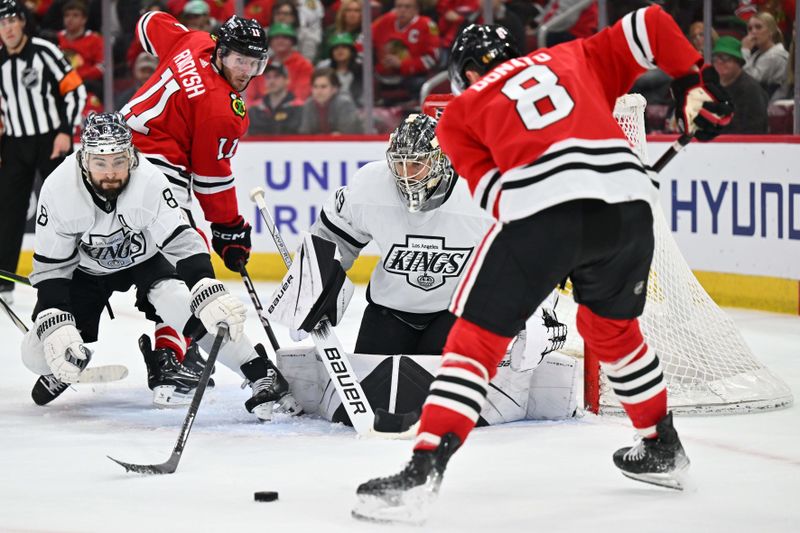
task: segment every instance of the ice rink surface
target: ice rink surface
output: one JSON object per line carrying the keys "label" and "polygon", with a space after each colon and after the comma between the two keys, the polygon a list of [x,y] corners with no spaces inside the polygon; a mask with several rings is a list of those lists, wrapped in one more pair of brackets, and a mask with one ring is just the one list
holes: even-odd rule
{"label": "ice rink surface", "polygon": [[[509,531],[618,533],[681,532],[800,532],[800,412],[797,407],[771,412],[738,416],[678,417],[676,424],[692,463],[693,491],[676,492],[625,479],[610,462],[613,451],[634,441],[627,419],[589,416],[564,422],[524,422],[477,430],[449,465],[437,506],[424,528],[359,523],[349,516],[356,486],[371,477],[396,473],[410,456],[410,442],[358,439],[350,428],[307,417],[260,423],[242,407],[250,392],[239,389],[240,379],[219,364],[216,373],[217,388],[206,394],[177,473],[151,478],[127,473],[106,458],[107,454],[128,462],[161,463],[169,457],[187,408],[155,409],[146,385],[146,371],[135,341],[143,331],[152,335],[152,327],[133,309],[131,292],[112,299],[116,320],[104,316],[94,364],[126,364],[132,373],[124,382],[95,386],[78,384],[47,407],[33,405],[29,392],[36,377],[23,367],[18,353],[21,335],[4,315],[0,317],[3,368],[0,383],[0,531],[181,532],[185,531],[354,532],[382,531],[489,532]],[[797,400],[800,396],[800,317],[739,310],[729,310],[757,357],[789,384]],[[358,287],[346,319],[336,330],[348,350],[353,347],[364,302],[364,287]],[[19,286],[13,308],[28,322],[34,302],[33,290]],[[268,343],[253,311],[246,330],[254,341]],[[253,491],[280,491],[280,500],[272,503],[253,502]],[[252,308],[242,285],[231,281],[227,284]],[[280,343],[290,345],[286,329],[276,326]],[[262,301],[271,293],[273,284],[259,284]]]}

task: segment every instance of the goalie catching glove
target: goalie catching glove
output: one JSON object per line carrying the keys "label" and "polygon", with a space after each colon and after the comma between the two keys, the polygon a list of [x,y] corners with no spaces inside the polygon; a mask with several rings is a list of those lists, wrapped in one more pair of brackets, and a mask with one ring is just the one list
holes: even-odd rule
{"label": "goalie catching glove", "polygon": [[54,376],[65,383],[72,383],[78,381],[79,376],[89,363],[92,353],[83,345],[83,341],[77,329],[74,317],[71,313],[55,308],[51,308],[40,312],[35,321],[36,333],[43,346],[46,361]]}
{"label": "goalie catching glove", "polygon": [[695,136],[699,141],[709,141],[721,133],[723,128],[731,122],[734,109],[729,97],[726,92],[719,83],[719,76],[713,67],[706,65],[699,70],[674,80],[671,85],[671,91],[676,104],[676,117],[680,130],[684,133]]}
{"label": "goalie catching glove", "polygon": [[239,340],[243,332],[246,315],[246,308],[242,302],[228,292],[224,285],[218,280],[210,278],[203,278],[192,287],[190,310],[202,322],[205,329],[213,335],[216,335],[219,324],[224,323],[229,327],[228,334],[231,340],[235,342]]}
{"label": "goalie catching glove", "polygon": [[266,318],[282,324],[290,328],[293,340],[301,340],[303,336],[301,332],[310,333],[325,316],[333,326],[338,324],[345,311],[354,291],[353,285],[347,277],[340,263],[340,256],[335,244],[319,236],[304,233],[302,243],[296,254],[293,264],[272,296],[264,314]]}
{"label": "goalie catching glove", "polygon": [[251,250],[251,226],[241,216],[232,224],[211,223],[212,239],[212,246],[215,252],[222,258],[226,268],[237,273],[248,262]]}

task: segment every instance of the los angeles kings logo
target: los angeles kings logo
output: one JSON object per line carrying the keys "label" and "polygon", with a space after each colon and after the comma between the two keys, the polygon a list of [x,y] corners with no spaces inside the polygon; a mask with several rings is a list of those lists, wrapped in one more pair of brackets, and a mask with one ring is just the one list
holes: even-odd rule
{"label": "los angeles kings logo", "polygon": [[89,235],[89,241],[80,243],[82,251],[102,267],[109,270],[116,270],[128,267],[134,264],[136,258],[146,253],[146,245],[142,233],[135,233],[123,227],[109,235],[101,235],[93,234]]}
{"label": "los angeles kings logo", "polygon": [[393,245],[384,262],[383,267],[387,272],[405,276],[409,284],[426,291],[433,290],[443,285],[447,278],[460,276],[472,252],[473,247],[459,248],[450,248],[445,245],[445,239],[441,237],[407,235],[405,244],[397,244]]}

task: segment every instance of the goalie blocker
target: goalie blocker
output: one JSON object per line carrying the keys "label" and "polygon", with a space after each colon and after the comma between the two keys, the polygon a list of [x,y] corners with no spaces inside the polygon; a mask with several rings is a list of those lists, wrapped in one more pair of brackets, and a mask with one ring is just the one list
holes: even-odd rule
{"label": "goalie blocker", "polygon": [[[290,331],[310,333],[323,318],[327,317],[333,327],[338,324],[351,299],[354,290],[352,282],[347,278],[340,262],[340,258],[335,244],[321,237],[304,232],[302,242],[294,261],[279,286],[270,299],[264,313],[268,320],[277,322],[288,327]],[[293,338],[300,337],[293,333]]]}

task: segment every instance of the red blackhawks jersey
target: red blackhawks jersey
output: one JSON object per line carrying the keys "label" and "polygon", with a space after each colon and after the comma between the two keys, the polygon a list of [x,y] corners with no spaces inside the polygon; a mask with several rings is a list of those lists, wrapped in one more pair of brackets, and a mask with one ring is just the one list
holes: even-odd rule
{"label": "red blackhawks jersey", "polygon": [[235,153],[239,140],[247,130],[249,123],[243,98],[213,66],[211,59],[216,44],[208,33],[189,30],[166,12],[149,12],[140,18],[137,25],[137,35],[145,51],[159,58],[159,67],[122,110],[133,133],[134,145],[166,174],[182,207],[188,209],[191,199],[190,188],[194,191],[208,222],[233,223],[239,215],[230,161]]}
{"label": "red blackhawks jersey", "polygon": [[[405,76],[425,74],[437,65],[439,55],[440,40],[437,26],[432,20],[424,16],[416,16],[404,27],[398,27],[396,12],[390,11],[377,19],[372,25],[373,43],[379,59],[375,69],[379,75],[385,78]],[[399,56],[402,61],[398,71],[390,71],[381,64],[380,60],[386,52]]]}
{"label": "red blackhawks jersey", "polygon": [[612,114],[616,99],[627,92],[640,74],[657,66],[673,77],[686,74],[702,61],[670,16],[656,5],[627,14],[614,25],[589,38],[576,40],[507,61],[493,69],[448,104],[437,127],[437,136],[458,174],[467,180],[474,199],[501,221],[521,219],[554,205],[581,198],[596,198],[611,203],[639,200],[654,202],[657,195],[642,163],[633,152]]}

